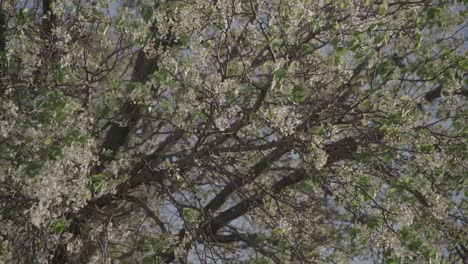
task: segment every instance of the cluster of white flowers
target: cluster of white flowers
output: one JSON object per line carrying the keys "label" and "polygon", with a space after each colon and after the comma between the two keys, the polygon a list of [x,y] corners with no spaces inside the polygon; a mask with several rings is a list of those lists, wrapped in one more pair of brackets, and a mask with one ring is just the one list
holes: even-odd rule
{"label": "cluster of white flowers", "polygon": [[315,159],[314,164],[316,169],[319,170],[323,168],[326,164],[328,159],[328,155],[327,154],[323,149],[319,148],[317,148],[314,155]]}
{"label": "cluster of white flowers", "polygon": [[241,111],[241,108],[237,105],[232,105],[227,111],[223,112],[221,116],[215,119],[215,123],[217,128],[223,131],[230,127],[237,119],[238,115]]}
{"label": "cluster of white flowers", "polygon": [[[7,46],[8,56],[14,55],[19,57],[22,61],[26,61],[29,63],[22,65],[24,70],[20,73],[32,79],[34,71],[43,64],[43,62],[40,56],[41,48],[38,44],[33,43],[41,43],[37,36],[32,36],[28,34],[26,30],[21,30],[14,36],[9,38],[7,42]],[[35,41],[33,42],[31,41],[31,37]]]}
{"label": "cluster of white flowers", "polygon": [[[71,40],[71,36],[68,29],[63,26],[58,26],[53,28],[53,34],[57,37],[57,41],[54,44],[54,48],[61,51],[61,53],[66,54],[69,56],[68,51],[69,51],[68,46],[68,45]],[[69,61],[63,60],[64,62],[68,62]]]}
{"label": "cluster of white flowers", "polygon": [[402,244],[397,235],[393,234],[389,232],[383,232],[381,236],[377,238],[374,242],[382,248],[388,248],[392,249],[392,253],[397,256],[404,258],[410,256],[411,254]]}
{"label": "cluster of white flowers", "polygon": [[300,119],[301,115],[292,109],[291,106],[283,105],[273,107],[266,112],[268,120],[271,122],[272,127],[279,129],[281,133],[285,135],[289,135],[293,133],[295,129],[300,123]]}
{"label": "cluster of white flowers", "polygon": [[278,228],[281,229],[282,232],[288,234],[293,230],[293,228],[289,220],[284,218],[281,218],[278,223]]}
{"label": "cluster of white flowers", "polygon": [[398,218],[397,222],[403,226],[409,226],[413,224],[414,218],[413,212],[415,211],[407,204],[401,203],[400,202],[399,207],[400,207],[398,211]]}
{"label": "cluster of white flowers", "polygon": [[94,157],[88,142],[85,146],[73,145],[65,151],[63,159],[59,162],[55,161],[45,163],[38,178],[39,182],[31,186],[31,190],[32,196],[38,200],[38,203],[32,207],[30,211],[32,223],[38,227],[50,220],[59,217],[65,213],[64,208],[70,208],[75,211],[84,204],[89,195],[88,180],[87,176]]}
{"label": "cluster of white flowers", "polygon": [[2,119],[5,118],[4,120],[0,120],[0,137],[7,138],[10,133],[15,130],[18,113],[17,114],[18,107],[13,102],[8,100],[9,101],[3,101],[1,107],[7,111],[3,113],[2,114]]}

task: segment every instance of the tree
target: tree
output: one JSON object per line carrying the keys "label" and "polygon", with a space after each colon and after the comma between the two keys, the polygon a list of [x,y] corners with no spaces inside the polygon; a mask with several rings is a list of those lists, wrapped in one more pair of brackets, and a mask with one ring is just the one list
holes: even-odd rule
{"label": "tree", "polygon": [[341,263],[367,261],[378,263],[468,263],[466,197],[467,145],[466,104],[468,61],[466,57],[466,6],[463,2],[421,0],[336,1],[284,0],[150,1],[62,0],[23,1],[3,0],[0,11],[0,227],[0,257],[7,263],[228,263]]}

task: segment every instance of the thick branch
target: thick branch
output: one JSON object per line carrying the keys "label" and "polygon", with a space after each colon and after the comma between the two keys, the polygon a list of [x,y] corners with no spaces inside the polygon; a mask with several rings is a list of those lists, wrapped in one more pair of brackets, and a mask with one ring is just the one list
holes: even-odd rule
{"label": "thick branch", "polygon": [[271,164],[279,159],[291,149],[290,147],[279,147],[274,150],[268,155],[261,160],[256,164],[255,164],[250,173],[251,177],[247,176],[242,178],[238,178],[234,179],[225,186],[222,191],[215,196],[206,206],[204,209],[206,211],[214,211],[218,209],[227,199],[234,191],[257,178],[264,170],[268,168]]}
{"label": "thick branch", "polygon": [[[430,102],[435,100],[436,99],[442,97],[443,85],[439,85],[438,87],[426,93],[424,96],[425,99]],[[468,91],[467,89],[463,89],[455,93],[457,95],[468,96]]]}
{"label": "thick branch", "polygon": [[[206,222],[202,224],[201,229],[206,234],[215,234],[221,228],[226,225],[233,220],[243,215],[253,208],[263,205],[263,199],[266,193],[264,192],[260,192],[253,196],[245,199],[228,209],[222,212],[217,216]],[[278,181],[272,186],[271,191],[274,194],[279,194],[283,190],[303,180],[307,177],[307,173],[303,170],[298,170],[286,177]]]}
{"label": "thick branch", "polygon": [[56,17],[53,12],[51,7],[54,0],[43,0],[42,2],[43,14],[42,14],[44,18],[43,19],[42,24],[43,34],[44,38],[51,37],[52,30],[56,22]]}
{"label": "thick branch", "polygon": [[[205,210],[208,211],[215,211],[221,206],[234,191],[257,178],[265,169],[284,155],[291,150],[292,146],[285,141],[285,145],[277,148],[254,166],[250,174],[250,177],[236,178],[226,185],[221,192],[217,195],[206,205]],[[330,163],[345,159],[352,159],[357,148],[357,142],[352,138],[345,138],[341,140],[325,146],[325,149],[329,157],[328,163]]]}
{"label": "thick branch", "polygon": [[168,231],[165,226],[164,221],[163,223],[160,219],[147,204],[138,198],[133,196],[128,195],[124,197],[126,200],[134,203],[140,207],[143,208],[147,215],[152,218],[155,222],[160,228],[163,233],[168,233]]}

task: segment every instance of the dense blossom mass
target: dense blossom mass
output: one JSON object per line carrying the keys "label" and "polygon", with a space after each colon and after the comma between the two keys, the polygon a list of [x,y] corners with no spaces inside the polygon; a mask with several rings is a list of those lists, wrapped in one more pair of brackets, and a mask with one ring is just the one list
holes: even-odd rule
{"label": "dense blossom mass", "polygon": [[467,107],[467,1],[429,0],[111,0],[2,0],[0,8],[0,263],[443,263],[467,263]]}

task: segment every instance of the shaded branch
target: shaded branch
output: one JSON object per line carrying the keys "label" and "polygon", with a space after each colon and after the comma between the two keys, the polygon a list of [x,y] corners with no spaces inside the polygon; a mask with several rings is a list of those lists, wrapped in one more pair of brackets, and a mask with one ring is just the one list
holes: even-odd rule
{"label": "shaded branch", "polygon": [[153,219],[155,222],[160,228],[163,233],[168,233],[168,231],[165,226],[164,222],[162,222],[159,218],[151,209],[147,204],[140,199],[136,197],[128,195],[126,195],[125,198],[125,200],[129,201],[136,204],[137,205],[143,209],[149,217]]}

